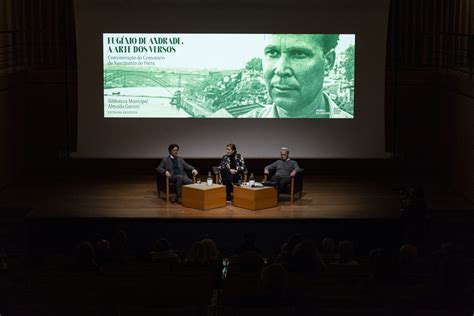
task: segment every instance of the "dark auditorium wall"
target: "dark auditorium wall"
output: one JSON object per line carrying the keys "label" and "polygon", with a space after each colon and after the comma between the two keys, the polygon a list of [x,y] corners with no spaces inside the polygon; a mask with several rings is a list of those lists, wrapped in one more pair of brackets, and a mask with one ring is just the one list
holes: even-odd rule
{"label": "dark auditorium wall", "polygon": [[[396,86],[391,85],[392,78],[387,74],[387,98],[396,93],[396,139],[397,154],[403,168],[414,170],[432,170],[433,174],[443,176],[456,191],[461,193],[472,202],[474,202],[474,81],[467,79],[465,75],[450,71],[448,75],[432,71],[404,70],[398,73]],[[387,106],[392,106],[393,98]]]}
{"label": "dark auditorium wall", "polygon": [[[395,174],[398,169],[444,175],[457,190],[473,201],[474,170],[473,121],[473,80],[466,72],[466,62],[462,52],[466,47],[466,37],[473,32],[473,10],[474,0],[392,0],[389,23],[386,87],[386,135],[387,151],[394,153],[394,160],[382,163]],[[7,69],[2,68],[0,74],[0,184],[4,184],[21,170],[38,170],[68,165],[68,152],[75,152],[77,135],[77,92],[74,17],[72,9],[72,0],[0,0],[0,29],[15,49],[6,55],[0,55],[0,63],[6,58]],[[346,170],[361,168],[361,162],[343,162],[339,163]],[[337,170],[338,161],[326,163]],[[2,53],[7,50],[0,41],[0,49]],[[142,166],[149,167],[150,162],[145,162]],[[322,170],[314,169],[315,174]]]}
{"label": "dark auditorium wall", "polygon": [[24,164],[26,140],[26,120],[25,95],[26,90],[24,77],[25,73],[22,69],[15,67],[16,53],[12,33],[12,22],[13,18],[11,15],[12,10],[11,1],[2,1],[0,3],[0,190],[13,180],[19,173]]}
{"label": "dark auditorium wall", "polygon": [[[67,137],[73,138],[71,130],[75,130],[75,117],[66,121],[67,116],[76,116],[77,106],[77,86],[75,76],[76,72],[66,72],[63,70],[53,69],[49,70],[45,69],[28,71],[28,82],[29,94],[26,101],[29,109],[30,125],[31,140],[29,144],[30,165],[39,168],[45,167],[48,168],[53,167],[67,158],[67,148],[74,142],[68,142]],[[66,75],[69,79],[64,79]]]}
{"label": "dark auditorium wall", "polygon": [[474,0],[436,0],[432,1],[420,0],[396,0],[391,3],[387,64],[386,97],[388,143],[404,165],[415,169],[421,166],[431,166],[435,172],[445,177],[449,184],[472,202],[474,202],[474,128],[474,81],[472,70],[474,61],[472,57],[474,45]]}
{"label": "dark auditorium wall", "polygon": [[[449,80],[440,81],[443,93],[440,100],[443,118],[443,124],[441,128],[442,145],[439,151],[443,156],[446,173],[450,182],[457,191],[464,193],[465,197],[474,203],[474,80],[467,81],[463,78],[458,78],[456,74],[452,74]],[[450,107],[449,111],[443,112],[446,107]]]}
{"label": "dark auditorium wall", "polygon": [[21,169],[24,165],[26,151],[25,145],[27,142],[27,130],[26,121],[28,116],[26,111],[25,98],[24,72],[10,74],[0,73],[0,190],[4,187],[13,179],[19,175]]}
{"label": "dark auditorium wall", "polygon": [[[55,167],[65,156],[70,143],[74,146],[76,114],[77,109],[74,28],[72,9],[72,1],[52,0],[0,0],[0,150],[0,188],[11,181],[16,174],[29,172],[32,168]],[[74,117],[70,120],[65,119],[70,116]]]}

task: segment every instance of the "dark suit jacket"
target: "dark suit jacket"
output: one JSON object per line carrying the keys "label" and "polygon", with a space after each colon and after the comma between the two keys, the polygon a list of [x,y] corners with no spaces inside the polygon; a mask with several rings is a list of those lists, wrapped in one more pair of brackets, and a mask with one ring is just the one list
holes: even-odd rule
{"label": "dark suit jacket", "polygon": [[[162,158],[162,159],[159,165],[155,170],[161,174],[165,174],[165,171],[169,171],[173,176],[173,166],[172,159],[169,155],[167,156]],[[175,158],[178,162],[178,166],[181,175],[186,175],[186,174],[185,170],[189,170],[191,171],[195,168],[186,162],[185,163],[184,159],[179,156]]]}

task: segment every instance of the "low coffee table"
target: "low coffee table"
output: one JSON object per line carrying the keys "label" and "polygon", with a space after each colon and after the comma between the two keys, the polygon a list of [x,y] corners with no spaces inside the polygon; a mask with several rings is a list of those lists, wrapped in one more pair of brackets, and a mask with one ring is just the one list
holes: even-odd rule
{"label": "low coffee table", "polygon": [[278,205],[277,194],[277,190],[273,187],[264,187],[234,186],[234,195],[233,206],[255,211],[275,207]]}
{"label": "low coffee table", "polygon": [[202,210],[206,210],[215,208],[224,207],[226,206],[226,187],[223,185],[214,184],[209,187],[206,182],[199,184],[194,184],[184,185],[182,188],[182,201],[184,207],[193,208]]}

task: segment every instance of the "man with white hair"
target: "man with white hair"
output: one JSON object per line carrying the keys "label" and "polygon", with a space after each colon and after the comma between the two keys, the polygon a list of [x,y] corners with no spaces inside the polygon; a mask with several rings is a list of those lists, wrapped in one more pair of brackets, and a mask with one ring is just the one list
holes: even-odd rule
{"label": "man with white hair", "polygon": [[289,149],[283,146],[280,150],[281,159],[280,159],[269,165],[264,168],[264,174],[268,176],[271,172],[273,175],[269,182],[271,184],[278,188],[278,194],[285,190],[286,185],[291,182],[291,177],[295,176],[297,172],[301,171],[296,161],[289,158]]}

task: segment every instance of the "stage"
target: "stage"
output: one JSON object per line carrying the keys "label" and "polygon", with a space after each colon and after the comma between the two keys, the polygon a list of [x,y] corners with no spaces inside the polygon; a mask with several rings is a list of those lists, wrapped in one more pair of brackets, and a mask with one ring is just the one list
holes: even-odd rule
{"label": "stage", "polygon": [[296,199],[292,206],[288,196],[283,195],[278,207],[257,211],[250,211],[229,205],[225,207],[204,211],[186,208],[179,204],[168,203],[163,199],[158,198],[154,176],[122,175],[124,176],[66,176],[30,177],[8,187],[0,192],[0,207],[13,207],[30,208],[28,219],[53,218],[125,218],[148,219],[237,219],[250,220],[361,219],[394,219],[399,217],[399,188],[405,185],[422,184],[425,188],[428,207],[432,209],[468,209],[473,206],[452,192],[446,190],[432,177],[413,178],[387,176],[377,177],[305,176],[302,199]]}
{"label": "stage", "polygon": [[399,188],[404,185],[424,184],[428,207],[442,215],[457,209],[472,210],[472,205],[456,194],[447,190],[433,177],[412,178],[391,176],[375,177],[305,176],[302,198],[291,204],[287,195],[277,207],[258,211],[250,211],[232,206],[204,211],[185,208],[181,205],[168,203],[157,196],[155,177],[146,175],[98,176],[77,176],[39,176],[24,178],[0,191],[0,210],[8,210],[8,216],[15,216],[14,211],[18,210],[18,220],[24,223],[26,247],[29,251],[38,251],[47,247],[48,251],[64,253],[71,250],[73,245],[82,240],[92,240],[97,234],[110,238],[119,228],[127,231],[137,249],[144,251],[151,248],[155,239],[163,237],[169,238],[177,248],[186,249],[198,237],[206,233],[219,240],[219,248],[229,249],[239,243],[245,231],[258,232],[260,245],[268,251],[274,251],[273,246],[282,244],[291,234],[298,232],[314,240],[319,240],[325,236],[334,236],[359,242],[367,247],[375,247],[387,244],[399,245],[401,237],[400,233]]}

